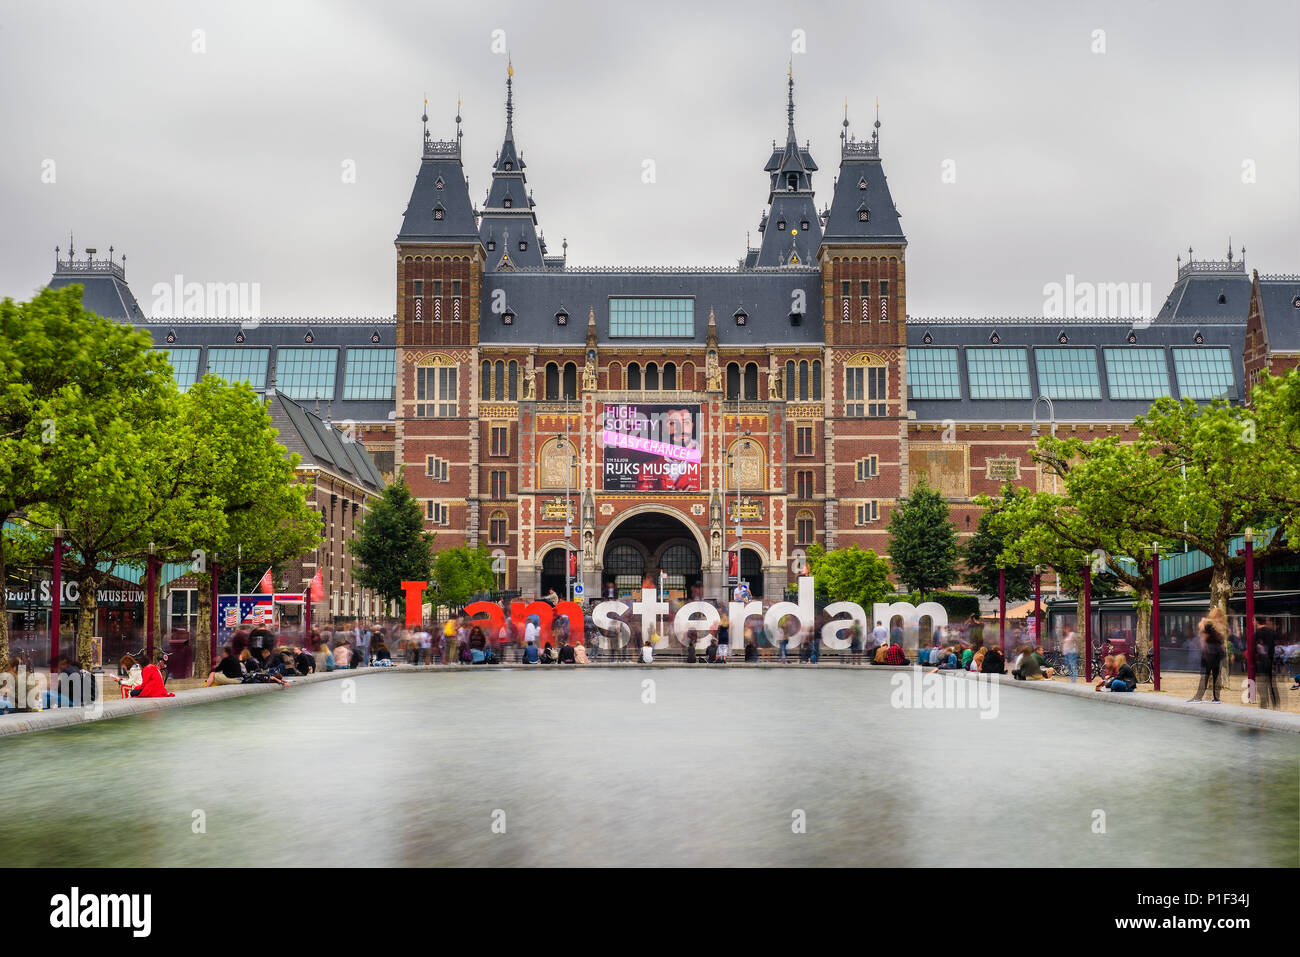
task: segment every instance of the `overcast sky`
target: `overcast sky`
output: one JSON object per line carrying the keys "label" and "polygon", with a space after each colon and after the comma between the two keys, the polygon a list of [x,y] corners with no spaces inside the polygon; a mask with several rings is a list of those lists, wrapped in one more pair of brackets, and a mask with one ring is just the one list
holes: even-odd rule
{"label": "overcast sky", "polygon": [[[0,294],[26,299],[51,276],[55,244],[127,252],[130,285],[148,312],[154,282],[259,282],[263,315],[391,315],[394,310],[394,240],[420,161],[420,112],[426,91],[433,134],[452,137],[457,96],[463,96],[464,159],[474,203],[481,206],[503,132],[506,57],[492,52],[493,30],[503,30],[515,67],[515,130],[551,253],[567,237],[571,265],[731,265],[742,253],[766,200],[765,159],[785,128],[785,81],[794,30],[804,31],[807,52],[794,54],[797,135],[811,142],[819,207],[830,199],[845,97],[854,133],[867,136],[880,98],[882,157],[907,238],[909,312],[914,316],[1039,314],[1046,282],[1151,282],[1157,304],[1174,280],[1176,253],[1222,257],[1230,235],[1260,272],[1300,272],[1300,6],[1290,0],[1223,2],[676,3],[448,4],[429,2],[0,2]],[[643,160],[654,159],[657,182],[642,183]],[[355,161],[356,182],[343,183],[343,163]],[[945,160],[955,163],[956,182],[941,181]]]}

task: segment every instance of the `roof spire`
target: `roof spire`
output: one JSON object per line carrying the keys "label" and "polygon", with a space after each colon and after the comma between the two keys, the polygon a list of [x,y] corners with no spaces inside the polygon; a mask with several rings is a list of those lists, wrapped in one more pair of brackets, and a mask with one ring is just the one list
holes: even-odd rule
{"label": "roof spire", "polygon": [[428,121],[427,106],[428,104],[427,91],[424,96],[424,106],[421,117],[423,128],[423,137],[426,142],[428,139],[428,130],[427,125]]}
{"label": "roof spire", "polygon": [[793,82],[792,57],[791,56],[788,74],[788,103],[787,107],[788,119],[788,142],[795,142],[794,124]]}
{"label": "roof spire", "polygon": [[880,130],[881,125],[879,117],[879,100],[877,96],[875,105],[876,115],[872,136],[873,143],[875,143],[878,147],[879,128]]}
{"label": "roof spire", "polygon": [[507,97],[506,112],[507,116],[506,139],[513,139],[512,125],[513,109],[513,94],[512,87],[513,69],[512,60],[508,60],[507,93]]}
{"label": "roof spire", "polygon": [[458,93],[457,113],[455,117],[457,141],[459,145],[462,135],[461,127],[462,119],[461,113],[462,101],[460,94]]}
{"label": "roof spire", "polygon": [[842,124],[842,129],[840,136],[842,147],[846,144],[849,125],[848,112],[848,102],[846,96],[844,103],[844,118]]}

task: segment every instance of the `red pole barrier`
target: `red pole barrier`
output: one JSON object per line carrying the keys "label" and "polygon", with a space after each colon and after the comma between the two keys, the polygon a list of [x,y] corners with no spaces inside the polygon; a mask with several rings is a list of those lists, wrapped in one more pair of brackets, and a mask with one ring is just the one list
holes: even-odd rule
{"label": "red pole barrier", "polygon": [[157,598],[156,593],[156,560],[152,554],[147,558],[146,577],[146,620],[145,627],[147,664],[153,661],[155,648],[155,606]]}
{"label": "red pole barrier", "polygon": [[211,602],[212,606],[209,667],[217,662],[218,616],[219,581],[219,567],[214,560],[212,567],[212,595]]}
{"label": "red pole barrier", "polygon": [[999,611],[1000,633],[1000,648],[1005,659],[1005,633],[1006,609],[1005,586],[1005,568],[999,568]]}
{"label": "red pole barrier", "polygon": [[1255,703],[1257,699],[1255,691],[1256,685],[1255,610],[1255,598],[1253,576],[1253,536],[1248,528],[1245,540],[1246,614],[1245,636],[1246,640],[1248,689],[1251,703]]}
{"label": "red pole barrier", "polygon": [[1090,684],[1092,680],[1091,635],[1091,568],[1086,563],[1083,568],[1084,610],[1083,635],[1085,670],[1085,680]]}
{"label": "red pole barrier", "polygon": [[303,637],[304,645],[311,644],[311,614],[312,610],[311,593],[311,585],[309,584],[304,596],[303,627]]}
{"label": "red pole barrier", "polygon": [[1041,646],[1044,644],[1042,629],[1043,624],[1041,606],[1041,573],[1036,573],[1034,578],[1035,598],[1034,618],[1035,626],[1035,646]]}
{"label": "red pole barrier", "polygon": [[1157,548],[1153,547],[1153,560],[1152,564],[1153,586],[1152,632],[1151,636],[1153,653],[1153,672],[1154,690],[1158,692],[1160,688],[1159,653],[1160,633],[1159,604],[1159,556]]}
{"label": "red pole barrier", "polygon": [[62,581],[62,560],[63,544],[62,537],[56,534],[53,543],[52,574],[52,583],[53,593],[52,600],[50,656],[49,667],[51,674],[57,671],[60,648]]}

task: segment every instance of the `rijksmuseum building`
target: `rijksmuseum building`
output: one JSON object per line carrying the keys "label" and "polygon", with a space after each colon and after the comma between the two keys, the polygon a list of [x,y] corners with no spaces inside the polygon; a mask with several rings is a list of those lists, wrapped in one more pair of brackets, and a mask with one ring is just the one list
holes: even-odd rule
{"label": "rijksmuseum building", "polygon": [[387,479],[400,468],[439,546],[482,544],[496,556],[499,587],[528,597],[580,581],[584,597],[632,594],[649,578],[674,594],[720,596],[737,571],[756,596],[776,597],[795,576],[807,547],[887,549],[891,509],[922,479],[944,492],[960,536],[973,532],[980,512],[970,499],[1009,482],[1050,491],[1029,453],[1038,430],[1091,437],[1121,432],[1158,397],[1247,401],[1251,381],[1264,370],[1283,371],[1300,359],[1300,277],[1248,274],[1243,253],[1220,260],[1180,259],[1173,287],[1148,319],[926,319],[908,316],[907,238],[885,176],[878,123],[866,139],[854,137],[845,118],[830,187],[808,147],[796,138],[792,79],[788,87],[786,129],[767,157],[753,156],[756,189],[761,165],[767,201],[756,237],[734,266],[666,268],[577,267],[546,246],[514,126],[512,81],[508,79],[504,136],[481,207],[472,201],[462,161],[460,119],[450,140],[425,134],[413,188],[395,243],[395,316],[382,319],[151,319],[140,311],[117,263],[62,258],[52,284],[84,283],[88,307],[148,329],[185,386],[204,370],[285,395],[360,438]]}

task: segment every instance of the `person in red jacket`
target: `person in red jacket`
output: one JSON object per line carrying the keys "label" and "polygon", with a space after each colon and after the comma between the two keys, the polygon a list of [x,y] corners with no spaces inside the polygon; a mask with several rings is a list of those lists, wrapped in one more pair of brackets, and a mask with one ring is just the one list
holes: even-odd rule
{"label": "person in red jacket", "polygon": [[173,693],[166,690],[160,670],[156,665],[147,665],[142,670],[142,681],[138,688],[132,690],[131,697],[174,697]]}

